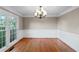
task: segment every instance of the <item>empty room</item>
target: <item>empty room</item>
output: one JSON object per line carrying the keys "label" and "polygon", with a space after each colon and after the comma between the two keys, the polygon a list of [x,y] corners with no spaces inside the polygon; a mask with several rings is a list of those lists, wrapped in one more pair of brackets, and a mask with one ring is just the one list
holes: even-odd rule
{"label": "empty room", "polygon": [[79,50],[79,7],[77,6],[0,6],[0,52],[78,52]]}

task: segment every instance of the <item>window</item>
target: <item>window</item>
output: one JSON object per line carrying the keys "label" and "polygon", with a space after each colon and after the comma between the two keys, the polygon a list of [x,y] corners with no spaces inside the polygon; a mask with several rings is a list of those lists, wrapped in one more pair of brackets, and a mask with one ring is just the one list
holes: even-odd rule
{"label": "window", "polygon": [[8,12],[4,10],[0,9],[0,51],[4,50],[6,48],[11,44],[13,44],[13,41],[16,40],[17,36],[17,30],[16,32],[17,28],[16,30],[17,26],[17,22],[18,16],[15,15]]}
{"label": "window", "polygon": [[10,24],[10,42],[14,41],[16,38],[16,18],[15,17],[11,17]]}
{"label": "window", "polygon": [[4,47],[6,43],[6,32],[5,27],[6,29],[6,22],[5,24],[6,20],[5,22],[6,18],[4,15],[0,15],[0,48]]}

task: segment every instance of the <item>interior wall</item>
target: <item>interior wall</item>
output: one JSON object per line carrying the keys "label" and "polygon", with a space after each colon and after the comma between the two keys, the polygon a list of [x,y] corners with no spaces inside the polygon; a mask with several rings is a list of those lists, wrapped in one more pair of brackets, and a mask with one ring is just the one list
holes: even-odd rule
{"label": "interior wall", "polygon": [[23,18],[19,16],[18,19],[17,24],[18,22],[17,27],[18,27],[17,30],[17,35],[18,39],[22,39],[23,37]]}
{"label": "interior wall", "polygon": [[22,30],[23,30],[23,17],[19,17],[19,29]]}
{"label": "interior wall", "polygon": [[24,29],[56,29],[57,27],[57,22],[55,17],[48,17],[40,19],[39,18],[31,17],[24,17],[26,18],[22,18],[24,19],[23,22]]}
{"label": "interior wall", "polygon": [[50,38],[48,37],[53,38],[51,37],[56,38],[56,33],[57,25],[57,21],[56,17],[48,17],[40,19],[39,18],[31,17],[27,17],[23,18],[23,24],[24,28],[23,26],[24,32],[25,35],[23,36],[28,37],[32,37],[39,38],[37,37],[42,38]]}
{"label": "interior wall", "polygon": [[79,9],[75,9],[77,10],[74,10],[60,17],[59,16],[58,23],[58,35],[59,33],[58,37],[66,43],[71,47],[77,51],[79,51]]}

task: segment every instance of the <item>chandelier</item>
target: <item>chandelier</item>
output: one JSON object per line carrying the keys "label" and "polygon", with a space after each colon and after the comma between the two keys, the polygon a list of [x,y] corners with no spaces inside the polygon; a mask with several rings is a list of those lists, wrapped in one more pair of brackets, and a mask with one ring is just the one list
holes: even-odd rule
{"label": "chandelier", "polygon": [[43,8],[41,5],[37,10],[36,8],[35,15],[34,13],[35,17],[41,18],[40,19],[46,16],[47,14],[47,13]]}

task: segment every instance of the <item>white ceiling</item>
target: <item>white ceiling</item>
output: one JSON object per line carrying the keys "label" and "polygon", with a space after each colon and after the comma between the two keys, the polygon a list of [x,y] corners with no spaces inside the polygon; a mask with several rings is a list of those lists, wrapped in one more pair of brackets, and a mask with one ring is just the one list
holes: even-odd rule
{"label": "white ceiling", "polygon": [[[79,7],[73,6],[74,7],[70,6],[43,6],[44,10],[46,10],[47,14],[47,17],[57,17],[64,14],[70,10],[78,8]],[[38,8],[38,6],[8,6],[4,7],[10,10],[12,10],[16,12],[22,16],[25,17],[33,17],[34,15],[34,11],[35,13],[36,8]]]}

